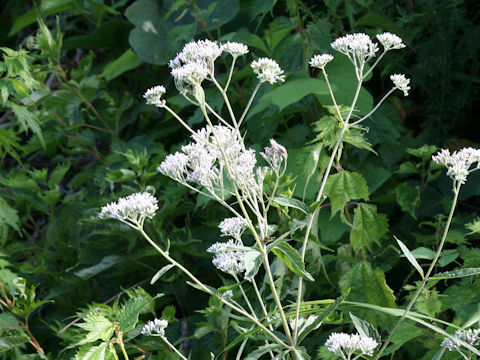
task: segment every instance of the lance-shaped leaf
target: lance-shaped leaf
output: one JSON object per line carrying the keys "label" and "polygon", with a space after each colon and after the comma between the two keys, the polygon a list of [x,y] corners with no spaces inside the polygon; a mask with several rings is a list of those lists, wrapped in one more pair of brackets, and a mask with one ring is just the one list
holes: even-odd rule
{"label": "lance-shaped leaf", "polygon": [[413,265],[420,274],[422,278],[424,278],[424,274],[423,270],[419,264],[416,259],[406,246],[405,246],[401,240],[399,240],[395,235],[394,237],[396,240],[402,251],[411,264]]}
{"label": "lance-shaped leaf", "polygon": [[349,313],[350,317],[357,331],[361,336],[365,336],[370,337],[377,341],[379,343],[381,342],[381,338],[378,332],[374,326],[368,322],[357,317],[350,312]]}
{"label": "lance-shaped leaf", "polygon": [[439,273],[434,276],[430,277],[429,280],[435,280],[448,279],[465,277],[470,276],[479,275],[480,273],[480,268],[466,268],[464,269],[456,270]]}
{"label": "lance-shaped leaf", "polygon": [[272,202],[278,205],[283,206],[294,208],[299,210],[306,214],[308,214],[310,210],[308,206],[306,204],[299,200],[294,198],[282,197],[274,197],[273,199],[272,197]]}
{"label": "lance-shaped leaf", "polygon": [[244,360],[256,360],[262,357],[262,356],[270,351],[279,349],[282,347],[278,344],[268,344],[261,346],[252,352],[245,357]]}
{"label": "lance-shaped leaf", "polygon": [[172,264],[168,264],[161,268],[152,278],[150,282],[150,284],[153,284],[167,272],[173,267],[176,266]]}
{"label": "lance-shaped leaf", "polygon": [[342,171],[329,177],[325,187],[325,193],[330,199],[332,206],[331,212],[333,217],[338,211],[343,209],[344,205],[351,200],[356,199],[362,199],[367,200],[369,199],[369,195],[367,183],[361,174],[357,173],[352,173],[348,171]]}
{"label": "lance-shaped leaf", "polygon": [[289,269],[297,275],[307,280],[314,281],[312,275],[305,270],[305,266],[302,260],[300,255],[297,250],[287,243],[280,243],[272,248],[273,253],[282,260]]}

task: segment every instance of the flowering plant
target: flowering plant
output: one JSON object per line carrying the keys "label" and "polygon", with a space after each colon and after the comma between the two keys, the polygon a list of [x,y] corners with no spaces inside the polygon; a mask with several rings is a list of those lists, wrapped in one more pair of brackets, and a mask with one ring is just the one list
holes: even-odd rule
{"label": "flowering plant", "polygon": [[[362,116],[357,115],[356,108],[362,86],[387,52],[406,47],[397,35],[386,33],[376,36],[383,49],[366,34],[352,34],[339,38],[331,44],[332,48],[347,57],[354,69],[357,85],[350,105],[339,104],[328,76],[328,65],[334,58],[331,54],[314,55],[308,64],[321,71],[331,99],[335,139],[313,203],[307,204],[291,196],[291,192],[279,192],[287,171],[288,151],[273,138],[258,156],[255,150],[247,147],[241,127],[260,87],[265,83],[278,84],[286,81],[284,72],[275,60],[261,57],[250,64],[258,82],[239,117],[229,99],[228,92],[237,59],[249,52],[247,45],[231,42],[221,44],[208,40],[189,42],[169,64],[176,88],[185,99],[199,108],[205,121],[204,127],[195,130],[167,104],[165,87],[160,85],[147,90],[144,95],[146,102],[170,113],[190,134],[191,142],[167,157],[157,166],[160,173],[178,182],[192,191],[219,203],[232,214],[219,224],[221,235],[228,240],[213,244],[206,251],[212,254],[212,265],[233,279],[236,284],[224,292],[205,284],[183,264],[153,240],[144,229],[145,220],[154,216],[158,206],[156,198],[147,192],[133,194],[101,208],[100,217],[120,220],[140,233],[170,264],[158,272],[162,274],[173,266],[181,270],[190,280],[193,287],[208,294],[220,304],[235,314],[238,336],[231,345],[236,347],[236,358],[256,359],[267,355],[274,359],[311,359],[302,342],[322,325],[330,314],[348,303],[346,294],[335,300],[324,301],[328,306],[312,312],[304,297],[305,281],[316,281],[307,270],[307,250],[318,222],[318,215],[328,197],[332,203],[332,212],[354,198],[369,198],[362,189],[366,186],[359,177],[346,171],[331,174],[333,168],[341,168],[340,164],[344,143],[352,143],[351,134],[357,134],[359,140],[354,145],[366,147],[361,124],[372,115],[396,89],[408,96],[410,80],[402,74],[391,74],[392,87],[371,110]],[[437,252],[426,274],[406,246],[398,239],[398,244],[405,255],[421,274],[422,281],[406,310],[396,315],[401,317],[384,341],[371,324],[350,315],[359,334],[332,333],[325,344],[330,352],[347,360],[365,357],[379,358],[404,319],[415,317],[408,313],[429,279],[444,244],[460,188],[471,171],[478,170],[479,150],[467,149],[451,154],[444,150],[432,159],[448,168],[448,174],[454,181],[454,202]],[[280,264],[294,275],[294,285],[287,294],[276,281],[273,267]],[[209,104],[205,90],[207,82],[217,89],[227,110],[227,117]],[[458,349],[463,346],[473,353],[478,354],[472,342],[459,335],[454,337],[446,333],[445,348]],[[215,61],[225,53],[233,58],[224,84],[217,80]],[[156,319],[144,327],[143,334],[160,336],[172,347],[165,335],[166,322]],[[286,228],[275,221],[272,209],[278,209],[293,217]],[[335,184],[341,176],[343,182],[354,184],[339,198],[336,194]],[[243,353],[248,341],[255,342],[256,349],[246,357]],[[380,216],[367,205],[362,208]],[[181,359],[187,357],[174,347]]]}

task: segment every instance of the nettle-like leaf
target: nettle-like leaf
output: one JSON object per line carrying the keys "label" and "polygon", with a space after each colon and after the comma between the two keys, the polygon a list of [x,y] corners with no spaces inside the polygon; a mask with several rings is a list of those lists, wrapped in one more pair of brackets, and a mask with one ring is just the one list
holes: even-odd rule
{"label": "nettle-like leaf", "polygon": [[111,360],[118,359],[115,351],[113,346],[110,346],[108,342],[104,342],[97,346],[93,346],[87,345],[79,349],[75,356],[74,360]]}
{"label": "nettle-like leaf", "polygon": [[325,193],[329,198],[332,204],[331,214],[334,215],[339,211],[343,209],[344,205],[351,200],[358,199],[368,200],[369,198],[368,186],[366,181],[361,174],[347,171],[342,171],[329,177],[325,187]]}
{"label": "nettle-like leaf", "polygon": [[[344,295],[350,288],[349,301],[359,302],[378,305],[392,308],[396,308],[395,300],[392,289],[387,285],[384,272],[378,268],[373,271],[371,263],[363,261],[354,266],[340,279],[339,284],[341,290]],[[391,323],[392,318],[382,313],[362,310],[357,313],[362,318],[376,326],[384,326]]]}
{"label": "nettle-like leaf", "polygon": [[121,331],[126,332],[134,329],[138,321],[139,314],[145,306],[149,304],[153,300],[146,297],[138,296],[127,300],[121,308],[119,312],[119,323]]}
{"label": "nettle-like leaf", "polygon": [[466,228],[471,231],[469,234],[478,233],[480,233],[480,218],[477,218],[471,223],[466,224]]}
{"label": "nettle-like leaf", "polygon": [[18,231],[19,231],[19,218],[17,214],[17,211],[11,207],[10,206],[1,196],[0,198],[0,224],[4,223],[12,227]]}
{"label": "nettle-like leaf", "polygon": [[25,343],[30,341],[30,337],[23,331],[16,329],[15,330],[5,331],[2,332],[0,338],[0,353],[12,349]]}
{"label": "nettle-like leaf", "polygon": [[84,318],[84,323],[77,324],[77,326],[87,331],[87,332],[81,340],[75,344],[68,347],[74,347],[99,340],[109,341],[112,336],[114,331],[114,324],[104,316],[99,314],[91,313],[93,314],[87,314]]}
{"label": "nettle-like leaf", "polygon": [[380,245],[380,239],[388,232],[388,224],[386,215],[378,213],[376,205],[362,203],[355,208],[354,213],[353,228],[350,235],[350,241],[356,253],[363,249],[365,250],[370,249],[374,242]]}

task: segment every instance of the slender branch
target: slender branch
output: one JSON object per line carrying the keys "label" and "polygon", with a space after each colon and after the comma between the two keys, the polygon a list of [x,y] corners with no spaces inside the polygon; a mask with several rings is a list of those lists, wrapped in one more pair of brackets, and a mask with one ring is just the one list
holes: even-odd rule
{"label": "slender branch", "polygon": [[259,82],[254,89],[254,90],[252,93],[251,97],[250,97],[246,106],[238,123],[239,128],[245,118],[248,111],[255,97],[262,82]]}
{"label": "slender branch", "polygon": [[331,85],[329,81],[329,79],[324,67],[322,69],[323,74],[327,84],[332,100],[337,111],[337,113],[343,125],[345,125],[345,123],[342,116],[339,108],[337,104],[336,99],[332,90]]}
{"label": "slender branch", "polygon": [[175,346],[170,343],[166,337],[167,336],[160,336],[166,343],[169,347],[169,348],[173,349],[176,354],[180,356],[182,360],[188,360]]}
{"label": "slender branch", "polygon": [[350,126],[354,126],[360,123],[366,119],[374,113],[379,107],[388,97],[392,92],[396,90],[396,87],[393,87],[377,104],[368,114],[364,116],[360,119],[350,124]]}
{"label": "slender branch", "polygon": [[375,355],[374,360],[379,359],[381,355],[384,351],[401,324],[416,301],[421,292],[428,281],[431,274],[440,256],[442,250],[445,243],[446,238],[456,206],[461,185],[463,185],[458,181],[454,186],[454,197],[450,211],[444,231],[438,248],[434,258],[431,263],[429,268],[426,273],[419,287],[410,301],[403,315],[398,321],[377,354]]}
{"label": "slender branch", "polygon": [[226,93],[229,87],[232,77],[235,64],[237,58],[238,57],[234,56],[232,62],[229,73],[228,79],[224,89],[222,90]]}

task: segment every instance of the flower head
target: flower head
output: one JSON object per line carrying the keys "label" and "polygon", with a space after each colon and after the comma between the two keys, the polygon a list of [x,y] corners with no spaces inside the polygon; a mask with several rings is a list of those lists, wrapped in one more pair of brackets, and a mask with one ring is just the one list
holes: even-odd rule
{"label": "flower head", "polygon": [[166,103],[165,100],[161,99],[162,95],[165,94],[166,90],[164,86],[159,85],[148,89],[143,96],[146,100],[146,102],[148,105],[152,104],[158,107],[164,107]]}
{"label": "flower head", "polygon": [[168,321],[163,319],[161,320],[155,318],[153,321],[148,321],[141,331],[142,335],[151,336],[157,336],[164,337],[165,335],[165,329],[166,329],[168,325]]}
{"label": "flower head", "polygon": [[235,58],[239,56],[247,54],[249,51],[247,46],[241,43],[235,42],[228,42],[226,43],[221,45],[221,49],[226,52],[230,54]]}
{"label": "flower head", "polygon": [[171,75],[173,76],[175,84],[177,88],[182,95],[189,93],[194,93],[195,91],[207,77],[209,73],[208,68],[202,64],[193,62],[171,69]]}
{"label": "flower head", "polygon": [[279,67],[278,63],[271,59],[267,58],[260,58],[257,60],[252,62],[251,65],[253,71],[261,82],[268,82],[272,84],[278,81],[284,82],[284,74],[283,76],[284,71]]}
{"label": "flower head", "polygon": [[333,60],[333,56],[329,54],[323,54],[321,55],[315,55],[315,56],[311,58],[310,63],[309,61],[310,66],[317,68],[322,69],[326,66],[326,64],[332,60]]}
{"label": "flower head", "polygon": [[279,173],[282,162],[287,160],[287,152],[285,148],[281,145],[277,143],[274,139],[270,139],[270,147],[265,147],[264,152],[261,153],[262,156],[269,165],[274,172]]}
{"label": "flower head", "polygon": [[390,78],[395,86],[395,88],[396,88],[404,92],[404,96],[408,96],[408,92],[410,89],[409,84],[411,79],[407,79],[404,74],[394,74],[390,76]]}
{"label": "flower head", "polygon": [[327,340],[325,344],[328,348],[329,351],[345,359],[349,359],[353,353],[359,353],[365,355],[372,356],[376,347],[378,347],[379,343],[371,337],[366,336],[362,336],[358,334],[332,333]]}
{"label": "flower head", "polygon": [[185,180],[189,158],[186,154],[178,152],[174,154],[167,155],[167,156],[163,162],[156,168],[159,172],[167,176],[171,177],[171,178],[180,182],[184,182]]}
{"label": "flower head", "polygon": [[231,218],[227,218],[222,221],[218,226],[222,234],[221,236],[227,236],[235,238],[236,240],[240,240],[243,233],[247,227],[247,225],[244,219],[240,217],[233,217]]}
{"label": "flower head", "polygon": [[382,45],[386,51],[393,49],[399,49],[407,47],[403,43],[401,38],[394,34],[388,33],[390,32],[384,32],[386,33],[376,35],[376,36],[378,40]]}
{"label": "flower head", "polygon": [[[466,182],[468,174],[473,171],[480,168],[480,149],[475,149],[471,147],[467,147],[455,152],[452,155],[448,149],[441,149],[436,155],[432,156],[432,160],[438,164],[447,167],[447,175],[451,177],[452,179],[461,183],[462,184]],[[475,167],[471,168],[474,163],[478,163]]]}
{"label": "flower head", "polygon": [[238,246],[242,244],[231,240],[227,241],[229,242],[223,243],[218,242],[210,246],[206,251],[214,254],[214,258],[212,262],[215,267],[224,272],[232,274],[236,274],[245,271],[245,266],[244,261],[245,253],[242,251],[231,250],[231,247]]}
{"label": "flower head", "polygon": [[373,58],[378,50],[378,45],[371,40],[369,36],[363,33],[357,33],[353,34],[349,34],[337,39],[331,43],[332,48],[348,56],[356,57],[357,60],[361,62],[365,62]]}
{"label": "flower head", "polygon": [[135,193],[126,197],[120,198],[117,202],[113,202],[107,205],[102,207],[101,211],[98,216],[103,219],[106,218],[111,218],[130,222],[136,224],[142,224],[145,218],[152,218],[158,209],[157,199],[149,193],[144,192],[142,193]]}
{"label": "flower head", "polygon": [[453,338],[446,338],[442,341],[441,346],[451,351],[458,351],[461,345],[459,340],[463,340],[473,346],[477,346],[480,345],[480,329],[469,329],[467,330],[457,330]]}
{"label": "flower head", "polygon": [[213,66],[214,62],[221,54],[223,50],[215,41],[205,40],[201,40],[197,41],[192,41],[188,43],[184,46],[182,50],[169,64],[170,68],[174,69],[183,65],[186,64],[196,63],[205,67],[210,71],[213,71]]}

